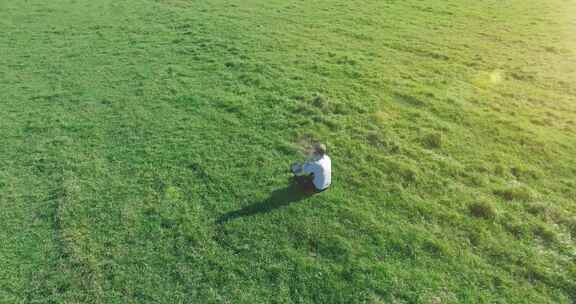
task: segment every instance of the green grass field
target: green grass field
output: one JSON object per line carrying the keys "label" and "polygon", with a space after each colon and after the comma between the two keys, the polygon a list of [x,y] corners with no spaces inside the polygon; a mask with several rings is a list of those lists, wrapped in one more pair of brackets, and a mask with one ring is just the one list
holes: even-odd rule
{"label": "green grass field", "polygon": [[[429,0],[361,0],[357,1],[219,0],[0,0],[0,303],[576,303],[576,2],[572,0]],[[327,142],[333,162],[333,186],[328,192],[302,199],[289,186],[288,164],[303,157],[302,149],[313,140]]]}

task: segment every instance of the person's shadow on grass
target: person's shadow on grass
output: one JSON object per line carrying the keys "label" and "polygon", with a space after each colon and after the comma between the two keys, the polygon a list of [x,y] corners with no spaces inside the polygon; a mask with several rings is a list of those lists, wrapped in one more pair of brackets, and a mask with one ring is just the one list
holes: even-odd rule
{"label": "person's shadow on grass", "polygon": [[273,191],[269,197],[263,201],[252,204],[238,210],[229,212],[221,216],[216,222],[218,224],[223,224],[229,221],[242,217],[252,216],[258,214],[270,212],[274,210],[302,200],[303,199],[310,196],[299,189],[297,185],[291,183],[290,185],[284,188]]}

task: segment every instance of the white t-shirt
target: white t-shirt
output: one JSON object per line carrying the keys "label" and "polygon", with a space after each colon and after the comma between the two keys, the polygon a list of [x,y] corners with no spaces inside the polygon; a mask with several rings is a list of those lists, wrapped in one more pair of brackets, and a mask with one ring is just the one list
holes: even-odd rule
{"label": "white t-shirt", "polygon": [[318,190],[323,190],[329,187],[331,183],[331,159],[326,155],[322,156],[324,157],[314,160],[308,161],[303,165],[302,170],[305,173],[314,175],[313,183]]}

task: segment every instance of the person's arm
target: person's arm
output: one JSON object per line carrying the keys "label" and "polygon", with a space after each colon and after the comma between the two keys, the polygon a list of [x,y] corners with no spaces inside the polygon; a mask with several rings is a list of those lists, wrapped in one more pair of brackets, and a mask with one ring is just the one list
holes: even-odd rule
{"label": "person's arm", "polygon": [[302,172],[308,174],[310,174],[314,172],[314,168],[315,164],[312,162],[307,162],[303,164],[302,168]]}

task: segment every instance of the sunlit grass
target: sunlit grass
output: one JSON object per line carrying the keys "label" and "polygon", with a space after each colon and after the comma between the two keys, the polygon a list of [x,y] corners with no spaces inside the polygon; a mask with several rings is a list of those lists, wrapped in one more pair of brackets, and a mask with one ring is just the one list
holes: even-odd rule
{"label": "sunlit grass", "polygon": [[[566,1],[300,1],[108,1],[1,1],[0,6],[0,241],[0,303],[571,303],[575,301],[576,175],[576,103],[573,4]],[[288,165],[302,159],[306,146],[316,139],[327,143],[334,165],[333,188],[320,195],[304,199],[290,188]]]}

